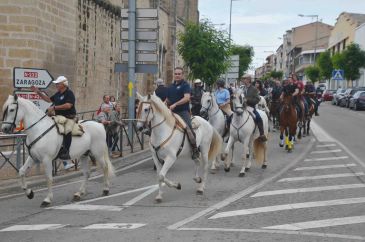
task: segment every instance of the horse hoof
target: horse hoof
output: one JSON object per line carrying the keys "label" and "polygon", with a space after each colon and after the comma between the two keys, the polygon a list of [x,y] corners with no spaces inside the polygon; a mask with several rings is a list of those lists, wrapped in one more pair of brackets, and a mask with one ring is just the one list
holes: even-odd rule
{"label": "horse hoof", "polygon": [[73,201],[76,202],[80,201],[81,199],[80,195],[76,195],[76,193],[73,197]]}
{"label": "horse hoof", "polygon": [[196,177],[192,179],[197,183],[201,183],[202,182],[202,178],[200,177]]}
{"label": "horse hoof", "polygon": [[198,195],[203,195],[203,191],[199,190],[197,190],[196,193]]}
{"label": "horse hoof", "polygon": [[280,147],[284,147],[284,145],[283,144],[279,144]]}
{"label": "horse hoof", "polygon": [[247,167],[245,168],[245,172],[249,171],[251,169]]}
{"label": "horse hoof", "polygon": [[224,168],[225,172],[229,172],[230,170],[230,168]]}
{"label": "horse hoof", "polygon": [[161,203],[162,202],[162,198],[155,198],[155,202],[157,203]]}
{"label": "horse hoof", "polygon": [[266,169],[267,167],[266,163],[265,165],[264,163],[262,166],[262,169]]}
{"label": "horse hoof", "polygon": [[176,188],[177,190],[181,190],[181,188],[182,188],[180,183],[178,183]]}
{"label": "horse hoof", "polygon": [[292,149],[288,149],[288,153],[292,153]]}
{"label": "horse hoof", "polygon": [[108,196],[109,194],[109,190],[103,190],[103,196]]}
{"label": "horse hoof", "polygon": [[40,206],[42,208],[49,207],[50,206],[50,202],[43,201]]}
{"label": "horse hoof", "polygon": [[239,177],[244,177],[245,175],[245,173],[239,173]]}
{"label": "horse hoof", "polygon": [[29,194],[27,194],[28,199],[33,199],[34,197],[34,193],[31,189]]}

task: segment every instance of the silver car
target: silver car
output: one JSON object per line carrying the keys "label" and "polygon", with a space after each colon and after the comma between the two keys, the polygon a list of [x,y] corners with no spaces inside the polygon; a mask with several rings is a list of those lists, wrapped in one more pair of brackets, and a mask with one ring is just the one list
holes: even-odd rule
{"label": "silver car", "polygon": [[343,88],[339,88],[333,96],[332,102],[330,102],[334,105],[339,105],[338,100],[342,97],[344,96],[346,89]]}

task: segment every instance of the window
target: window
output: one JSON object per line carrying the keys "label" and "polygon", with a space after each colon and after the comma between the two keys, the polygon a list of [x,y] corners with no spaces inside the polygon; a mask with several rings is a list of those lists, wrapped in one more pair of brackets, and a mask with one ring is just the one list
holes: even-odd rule
{"label": "window", "polygon": [[341,49],[345,50],[346,46],[346,39],[344,39],[343,42],[343,48]]}

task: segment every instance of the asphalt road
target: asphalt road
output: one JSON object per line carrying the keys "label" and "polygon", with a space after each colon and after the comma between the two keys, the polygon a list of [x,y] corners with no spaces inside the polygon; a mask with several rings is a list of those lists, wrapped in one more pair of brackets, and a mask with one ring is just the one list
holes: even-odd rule
{"label": "asphalt road", "polygon": [[365,241],[365,188],[364,139],[365,112],[348,110],[323,103],[320,117],[315,117],[312,127],[315,134],[298,141],[293,153],[289,154],[278,146],[278,133],[271,133],[268,152],[269,162],[266,171],[254,163],[244,178],[238,177],[240,166],[240,146],[236,145],[235,165],[228,174],[221,168],[217,174],[209,174],[207,187],[204,195],[196,195],[196,185],[193,181],[194,169],[193,161],[186,159],[178,160],[168,173],[168,177],[182,184],[182,190],[165,189],[163,202],[159,204],[155,203],[157,178],[152,166],[152,161],[147,159],[132,167],[119,170],[113,181],[111,196],[101,198],[102,186],[100,177],[89,182],[88,194],[78,203],[72,203],[72,194],[79,189],[78,178],[54,189],[54,203],[52,208],[44,209],[39,207],[46,194],[43,190],[37,193],[32,201],[23,196],[0,198],[0,241]]}

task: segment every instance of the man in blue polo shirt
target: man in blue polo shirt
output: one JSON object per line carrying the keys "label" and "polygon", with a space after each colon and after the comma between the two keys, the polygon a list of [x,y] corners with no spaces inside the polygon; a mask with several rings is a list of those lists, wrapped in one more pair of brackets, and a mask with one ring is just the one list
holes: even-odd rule
{"label": "man in blue polo shirt", "polygon": [[170,86],[168,90],[168,94],[167,96],[168,102],[171,111],[177,114],[184,120],[187,125],[187,130],[186,128],[188,138],[191,145],[192,151],[192,159],[195,160],[199,158],[200,154],[199,150],[196,144],[195,134],[192,128],[190,113],[189,107],[190,99],[191,88],[188,82],[185,81],[183,77],[183,68],[177,66],[174,70],[174,82]]}

